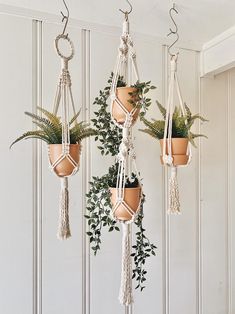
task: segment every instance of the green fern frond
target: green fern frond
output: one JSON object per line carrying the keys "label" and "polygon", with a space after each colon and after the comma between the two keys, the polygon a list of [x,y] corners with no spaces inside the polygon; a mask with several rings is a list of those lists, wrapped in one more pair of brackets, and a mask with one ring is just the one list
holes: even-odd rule
{"label": "green fern frond", "polygon": [[152,137],[156,139],[156,133],[149,129],[140,129],[138,130],[144,133],[148,134]]}
{"label": "green fern frond", "polygon": [[29,131],[25,133],[16,139],[10,146],[10,148],[15,144],[20,141],[24,139],[35,138],[40,139],[46,142],[47,143],[49,143],[50,142],[48,138],[44,133],[45,132],[43,132],[39,130],[34,130],[36,131]]}
{"label": "green fern frond", "polygon": [[161,112],[162,115],[165,121],[166,118],[166,108],[161,105],[160,102],[156,101],[158,107],[160,112]]}
{"label": "green fern frond", "polygon": [[80,114],[81,110],[81,108],[72,118],[69,123],[69,125],[72,125],[76,120]]}
{"label": "green fern frond", "polygon": [[59,128],[61,127],[61,122],[59,117],[58,117],[54,114],[41,107],[38,106],[37,109],[43,113],[49,120],[52,124]]}
{"label": "green fern frond", "polygon": [[51,127],[39,122],[35,121],[32,122],[41,129],[48,138],[50,142],[50,144],[57,144],[61,143],[62,139],[62,136],[61,131],[58,135],[52,126]]}

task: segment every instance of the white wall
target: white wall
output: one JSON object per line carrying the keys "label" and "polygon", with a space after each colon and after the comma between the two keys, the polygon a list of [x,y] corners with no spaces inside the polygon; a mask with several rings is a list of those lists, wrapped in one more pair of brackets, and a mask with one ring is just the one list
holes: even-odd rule
{"label": "white wall", "polygon": [[213,78],[204,78],[201,80],[202,94],[202,110],[211,122],[203,126],[202,131],[208,135],[209,139],[202,143],[201,174],[201,242],[202,254],[201,258],[202,286],[202,313],[235,313],[235,308],[234,297],[235,293],[234,286],[235,282],[234,267],[235,248],[234,241],[234,227],[235,221],[234,212],[234,167],[233,163],[235,150],[234,139],[234,121],[235,113],[233,100],[235,91],[234,87],[235,69],[223,73]]}
{"label": "white wall", "polygon": [[[210,157],[215,147],[212,135],[216,130],[225,148],[226,143],[222,138],[232,127],[232,107],[228,106],[231,116],[221,105],[226,94],[218,91],[220,86],[226,90],[226,82],[215,86],[217,81],[202,81],[202,111],[211,121],[202,131],[210,136],[208,141],[204,140],[198,150],[194,150],[194,158],[189,168],[179,170],[179,177],[182,207],[182,216],[166,216],[164,192],[165,175],[159,161],[159,143],[137,131],[139,124],[135,128],[137,163],[143,177],[147,200],[145,208],[145,226],[149,236],[158,246],[157,255],[148,262],[148,280],[146,289],[143,293],[136,292],[133,308],[127,311],[119,305],[117,298],[119,283],[121,234],[104,233],[101,251],[96,258],[90,254],[85,232],[87,227],[83,216],[87,182],[92,174],[101,174],[110,162],[101,157],[93,142],[84,144],[81,171],[70,181],[71,191],[71,215],[72,239],[60,243],[56,238],[59,181],[47,170],[46,149],[40,146],[29,142],[21,143],[9,153],[7,148],[12,138],[31,126],[23,114],[23,110],[35,110],[36,103],[51,109],[59,68],[59,61],[53,50],[53,39],[62,28],[50,22],[33,22],[29,19],[10,16],[0,15],[1,29],[5,50],[0,52],[5,59],[2,63],[2,77],[4,113],[7,118],[14,111],[15,126],[4,119],[0,127],[1,134],[4,134],[4,166],[2,170],[4,181],[3,191],[14,191],[14,198],[5,193],[2,200],[3,218],[0,222],[2,234],[0,244],[3,250],[0,272],[0,313],[39,314],[76,314],[130,313],[167,314],[231,314],[234,310],[227,311],[228,291],[232,294],[233,290],[228,290],[228,278],[231,286],[235,274],[230,271],[234,250],[228,249],[232,243],[231,227],[232,211],[228,204],[232,204],[232,163],[227,163],[228,157],[232,160],[233,149],[225,154],[216,154],[215,158]],[[70,27],[69,32],[76,46],[76,56],[71,63],[73,86],[77,107],[83,106],[83,117],[89,118],[93,113],[92,101],[105,84],[115,62],[119,38],[109,30],[95,31],[83,30],[78,27]],[[153,39],[136,35],[135,42],[141,79],[150,80],[158,87],[152,94],[153,99],[166,100],[168,63],[164,46]],[[190,106],[193,112],[200,112],[199,99],[198,53],[190,50],[180,50],[178,70],[184,99]],[[6,36],[5,29],[13,29],[17,42]],[[149,117],[159,115],[154,102]],[[230,124],[219,122],[227,117],[231,117]],[[21,44],[22,32],[26,43]],[[216,191],[219,199],[213,200]],[[16,170],[13,177],[12,164]],[[12,62],[6,61],[11,56]],[[215,182],[220,179],[220,186]],[[16,57],[16,46],[19,51]]]}

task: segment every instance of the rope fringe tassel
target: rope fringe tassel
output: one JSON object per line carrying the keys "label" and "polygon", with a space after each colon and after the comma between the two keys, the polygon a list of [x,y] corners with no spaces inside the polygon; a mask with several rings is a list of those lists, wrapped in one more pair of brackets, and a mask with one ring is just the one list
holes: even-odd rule
{"label": "rope fringe tassel", "polygon": [[60,202],[60,206],[59,211],[60,209],[59,223],[57,236],[60,240],[64,240],[70,237],[71,237],[70,227],[69,222],[69,199],[68,182],[68,178],[61,178],[61,183]]}
{"label": "rope fringe tassel", "polygon": [[176,214],[180,214],[180,207],[179,192],[177,176],[177,168],[173,166],[171,168],[171,176],[169,182],[169,206],[168,213]]}
{"label": "rope fringe tassel", "polygon": [[128,224],[122,223],[123,234],[122,243],[122,257],[121,282],[119,294],[119,300],[121,304],[127,306],[133,303],[132,282],[132,271],[131,250],[131,228],[130,224]]}

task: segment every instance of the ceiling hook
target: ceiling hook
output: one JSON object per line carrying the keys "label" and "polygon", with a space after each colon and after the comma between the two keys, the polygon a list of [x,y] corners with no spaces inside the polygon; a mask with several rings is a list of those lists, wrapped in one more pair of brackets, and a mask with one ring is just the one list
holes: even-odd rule
{"label": "ceiling hook", "polygon": [[131,4],[128,0],[125,1],[129,4],[130,8],[129,11],[125,11],[121,9],[118,10],[123,13],[125,15],[125,19],[128,20],[128,15],[132,12],[133,8]]}
{"label": "ceiling hook", "polygon": [[[65,20],[65,24],[63,30],[62,35],[65,35],[65,34],[67,26],[69,19],[69,15],[70,15],[68,7],[65,1],[66,0],[63,0],[63,2],[67,12],[67,15],[65,15],[61,10],[62,20],[62,24]],[[66,34],[67,37],[69,35],[67,34]]]}
{"label": "ceiling hook", "polygon": [[171,49],[178,41],[179,40],[178,27],[172,15],[173,12],[177,14],[178,14],[178,9],[177,11],[176,7],[175,3],[174,3],[172,8],[169,10],[169,14],[172,21],[175,27],[175,29],[174,31],[171,27],[170,29],[170,33],[167,36],[175,35],[176,37],[175,41],[168,47],[168,52],[172,58],[175,55],[170,51]]}

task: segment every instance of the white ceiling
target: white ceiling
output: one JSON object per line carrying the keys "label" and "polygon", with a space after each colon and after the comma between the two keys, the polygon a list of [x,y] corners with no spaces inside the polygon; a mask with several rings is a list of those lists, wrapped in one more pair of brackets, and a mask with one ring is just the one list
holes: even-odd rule
{"label": "white ceiling", "polygon": [[[175,0],[179,13],[176,19],[179,26],[179,32],[182,41],[194,43],[204,43],[216,36],[235,24],[235,0]],[[131,0],[133,7],[133,12],[130,17],[132,30],[142,33],[165,37],[171,24],[168,14],[168,11],[173,2],[169,0]],[[107,25],[116,26],[120,26],[122,19],[121,13],[117,11],[119,7],[125,10],[128,6],[125,0],[66,0],[70,9],[70,16],[77,19]],[[1,2],[3,3],[56,14],[63,8],[62,4],[62,0],[6,0]]]}

